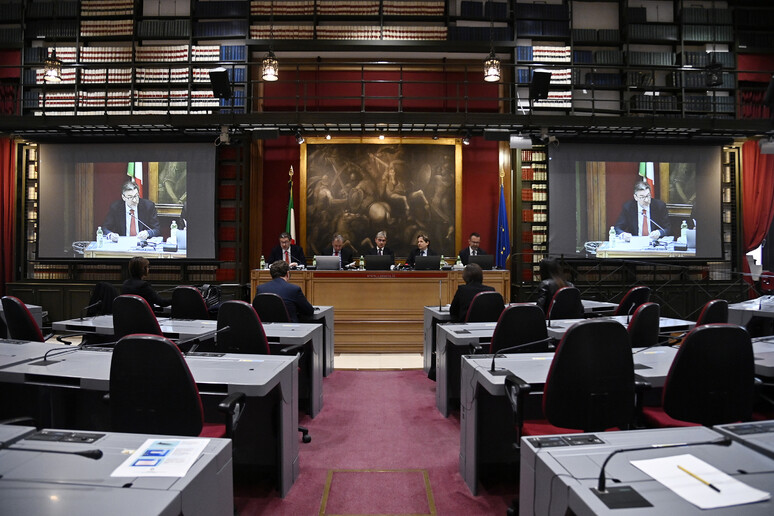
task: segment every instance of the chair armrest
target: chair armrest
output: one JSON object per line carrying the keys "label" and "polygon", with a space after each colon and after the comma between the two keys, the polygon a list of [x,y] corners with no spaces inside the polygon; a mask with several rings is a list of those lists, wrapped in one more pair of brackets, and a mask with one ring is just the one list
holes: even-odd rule
{"label": "chair armrest", "polygon": [[238,425],[239,420],[243,412],[246,399],[245,393],[239,392],[235,392],[230,394],[218,403],[218,410],[222,413],[226,415],[226,435],[231,438]]}
{"label": "chair armrest", "polygon": [[517,436],[516,442],[514,446],[518,449],[521,436],[524,415],[522,408],[524,404],[526,396],[531,392],[531,385],[526,382],[518,376],[509,373],[505,378],[505,384],[504,384],[506,396],[512,408]]}
{"label": "chair armrest", "polygon": [[642,423],[642,417],[644,402],[644,393],[648,390],[652,388],[652,386],[648,381],[641,379],[635,379],[634,383],[635,397],[635,401],[634,428],[641,428],[645,426]]}

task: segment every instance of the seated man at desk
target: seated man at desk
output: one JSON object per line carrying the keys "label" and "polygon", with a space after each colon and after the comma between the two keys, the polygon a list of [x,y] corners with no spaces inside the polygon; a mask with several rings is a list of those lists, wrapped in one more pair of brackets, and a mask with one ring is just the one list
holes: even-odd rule
{"label": "seated man at desk", "polygon": [[156,305],[161,307],[165,307],[171,305],[171,299],[161,297],[152,287],[149,281],[145,280],[149,273],[149,261],[143,257],[132,257],[129,263],[129,278],[122,284],[121,294],[134,294],[143,297],[149,304],[152,308]]}
{"label": "seated man at desk", "polygon": [[269,269],[272,281],[258,286],[256,290],[256,294],[269,293],[273,293],[278,295],[282,298],[284,302],[292,322],[298,322],[298,314],[305,315],[312,315],[314,312],[314,308],[307,299],[299,286],[289,283],[289,272],[290,268],[288,264],[281,259],[272,263]]}
{"label": "seated man at desk", "polygon": [[330,246],[323,250],[322,254],[328,256],[336,256],[340,257],[340,268],[345,268],[353,262],[353,253],[351,249],[344,246],[344,237],[340,234],[334,235]]}
{"label": "seated man at desk", "polygon": [[450,308],[450,315],[453,321],[459,322],[464,321],[469,307],[476,294],[487,291],[496,291],[492,286],[483,285],[483,272],[480,266],[474,263],[471,263],[465,266],[462,275],[465,285],[459,285],[452,301]]}
{"label": "seated man at desk", "polygon": [[380,231],[376,234],[375,239],[376,246],[368,250],[365,254],[372,255],[389,255],[394,257],[394,252],[390,248],[386,247],[387,239],[387,235],[385,231]]}
{"label": "seated man at desk", "polygon": [[470,244],[459,252],[459,256],[460,260],[463,265],[468,265],[470,255],[471,256],[484,255],[488,254],[485,250],[481,249],[480,246],[481,237],[479,233],[475,232],[470,234],[468,244]]}
{"label": "seated man at desk", "polygon": [[630,241],[633,235],[648,236],[653,240],[666,236],[670,234],[670,225],[667,206],[661,199],[653,199],[649,184],[643,181],[638,181],[634,186],[634,192],[633,199],[626,201],[623,205],[617,220],[614,225],[616,233],[626,241]]}
{"label": "seated man at desk", "polygon": [[118,236],[137,236],[138,240],[144,240],[161,235],[156,206],[151,200],[140,198],[138,185],[133,181],[127,181],[122,186],[122,199],[112,203],[102,226],[107,238],[114,242],[118,241]]}
{"label": "seated man at desk", "polygon": [[416,256],[438,256],[438,254],[432,250],[429,246],[430,242],[429,237],[425,234],[420,233],[417,237],[417,247],[410,252],[409,256],[406,261],[406,266],[414,267],[415,261]]}
{"label": "seated man at desk", "polygon": [[284,232],[279,235],[279,244],[274,247],[271,251],[268,258],[267,263],[271,264],[279,260],[285,261],[291,268],[295,268],[300,265],[306,265],[306,259],[301,247],[295,244],[291,244],[291,234]]}

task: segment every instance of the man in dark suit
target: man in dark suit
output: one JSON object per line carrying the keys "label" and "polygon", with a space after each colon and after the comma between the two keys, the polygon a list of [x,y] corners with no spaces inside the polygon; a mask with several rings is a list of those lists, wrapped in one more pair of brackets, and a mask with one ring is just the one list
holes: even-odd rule
{"label": "man in dark suit", "polygon": [[417,237],[417,247],[410,252],[409,256],[406,261],[406,266],[414,267],[416,257],[421,255],[424,256],[438,256],[438,254],[432,250],[429,246],[430,242],[429,237],[425,234],[419,234]]}
{"label": "man in dark suit", "polygon": [[103,230],[111,241],[117,242],[119,236],[136,236],[140,240],[145,240],[149,238],[161,235],[155,203],[147,199],[140,198],[138,185],[133,181],[128,181],[122,185],[122,199],[112,203],[102,226]]}
{"label": "man in dark suit", "polygon": [[342,235],[336,234],[333,238],[330,246],[323,250],[322,254],[328,256],[340,256],[340,268],[344,268],[353,262],[353,253],[351,249],[344,246],[344,239]]}
{"label": "man in dark suit", "polygon": [[390,255],[394,258],[394,252],[390,248],[386,247],[387,240],[387,236],[385,231],[379,231],[376,235],[375,240],[376,246],[368,250],[365,254],[372,255]]}
{"label": "man in dark suit", "polygon": [[629,241],[633,235],[648,236],[654,240],[670,234],[670,225],[667,206],[661,199],[653,199],[649,184],[639,180],[634,186],[634,199],[625,202],[614,226],[617,234],[621,236],[624,240]]}
{"label": "man in dark suit", "polygon": [[285,261],[292,268],[306,264],[306,259],[301,247],[291,243],[291,234],[284,232],[279,235],[279,244],[272,249],[267,260],[267,263],[271,264],[277,261]]}
{"label": "man in dark suit", "polygon": [[312,315],[314,312],[314,308],[307,299],[299,286],[289,283],[289,272],[290,268],[289,264],[281,260],[277,260],[270,265],[270,274],[273,281],[259,285],[256,290],[256,294],[269,293],[273,293],[279,295],[283,300],[292,322],[298,322],[298,314],[305,315]]}
{"label": "man in dark suit", "polygon": [[481,268],[478,264],[472,263],[465,266],[462,276],[465,283],[464,285],[459,285],[451,304],[450,309],[450,315],[454,321],[464,321],[466,315],[471,302],[477,293],[496,290],[490,286],[483,285],[483,272]]}
{"label": "man in dark suit", "polygon": [[479,233],[474,232],[470,234],[468,247],[462,249],[459,253],[460,260],[463,265],[467,265],[469,261],[469,258],[472,254],[473,256],[480,255],[484,255],[488,254],[485,250],[481,249],[480,246],[481,237]]}

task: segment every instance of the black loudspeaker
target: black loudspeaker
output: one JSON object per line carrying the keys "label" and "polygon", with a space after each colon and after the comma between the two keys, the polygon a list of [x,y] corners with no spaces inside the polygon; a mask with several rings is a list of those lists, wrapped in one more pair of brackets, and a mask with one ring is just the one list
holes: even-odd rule
{"label": "black loudspeaker", "polygon": [[774,109],[774,74],[771,78],[764,96],[763,103],[764,105]]}
{"label": "black loudspeaker", "polygon": [[227,72],[225,69],[214,69],[209,71],[210,79],[214,96],[223,99],[230,99],[231,95],[231,89]]}
{"label": "black loudspeaker", "polygon": [[722,75],[722,65],[718,63],[713,62],[705,67],[705,86],[710,87],[720,86],[723,84]]}
{"label": "black loudspeaker", "polygon": [[548,95],[551,76],[551,72],[545,71],[536,71],[533,72],[532,80],[530,84],[529,90],[530,100],[548,99]]}

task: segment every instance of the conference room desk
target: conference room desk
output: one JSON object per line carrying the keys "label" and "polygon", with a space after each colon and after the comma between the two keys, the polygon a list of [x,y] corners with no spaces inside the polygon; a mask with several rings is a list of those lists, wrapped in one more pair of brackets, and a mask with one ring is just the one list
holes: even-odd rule
{"label": "conference room desk", "polygon": [[[37,323],[39,327],[43,327],[43,311],[41,306],[28,304],[26,306]],[[2,323],[6,324],[5,314],[1,303],[0,305],[0,318],[2,318]],[[7,329],[4,326],[0,324],[0,338],[8,337],[6,333],[2,333]]]}
{"label": "conference room desk", "polygon": [[755,371],[756,375],[770,379],[774,379],[774,336],[767,336],[752,339],[753,345],[753,349],[755,356]]}
{"label": "conference room desk", "polygon": [[744,423],[739,423],[720,425],[712,427],[717,431],[771,458],[774,458],[774,420],[767,421],[759,421]]}
{"label": "conference room desk", "polygon": [[83,254],[84,258],[130,258],[134,256],[142,256],[146,258],[184,258],[188,255],[185,249],[177,250],[172,252],[163,250],[163,243],[159,242],[154,245],[139,246],[137,237],[129,236],[119,236],[118,242],[113,242],[108,239],[103,239],[103,244],[100,248],[96,241],[92,241],[84,250]]}
{"label": "conference room desk", "polygon": [[322,354],[323,364],[323,376],[327,377],[334,371],[334,306],[315,306],[315,310],[313,314],[308,316],[303,315],[299,315],[299,322],[304,323],[311,323],[322,324],[323,330],[323,337],[322,342],[323,350]]}
{"label": "conference room desk", "polygon": [[[551,436],[553,446],[539,446],[546,443],[546,438],[528,437],[521,438],[519,514],[563,515],[572,514],[579,516],[627,514],[661,515],[774,515],[774,502],[771,498],[761,502],[704,510],[686,500],[633,465],[631,461],[683,455],[691,455],[711,465],[744,484],[769,493],[774,489],[774,460],[739,442],[734,442],[729,446],[702,445],[674,448],[656,448],[657,445],[704,442],[721,440],[723,436],[720,432],[704,427],[689,427],[566,435],[559,438]],[[650,506],[637,508],[611,509],[591,490],[596,487],[603,462],[614,450],[655,446],[646,450],[618,453],[606,466],[606,489],[628,487],[644,498]],[[708,496],[714,492],[708,487],[706,487]]]}
{"label": "conference room desk", "polygon": [[[516,464],[520,458],[512,446],[516,439],[512,409],[505,395],[504,383],[505,375],[490,375],[492,355],[463,356],[461,362],[460,423],[460,473],[473,495],[477,494],[480,471],[490,465],[503,465]],[[530,384],[536,396],[529,396],[538,403],[553,357],[553,353],[522,353],[498,356],[495,363],[496,369],[506,369]],[[635,349],[633,355],[635,374],[656,386],[663,384],[677,349],[669,347]],[[649,369],[639,368],[646,365]],[[532,405],[525,410],[531,411]]]}
{"label": "conference room desk", "polygon": [[[307,412],[311,417],[315,417],[322,409],[323,401],[322,379],[323,373],[323,326],[319,324],[291,323],[268,323],[263,325],[265,333],[269,342],[284,345],[310,344],[303,349],[312,353],[308,378],[310,397]],[[197,320],[162,318],[158,318],[159,324],[163,334],[170,339],[190,339],[217,329],[217,321],[211,320]],[[113,335],[113,322],[112,315],[103,315],[55,322],[52,326],[55,331],[71,331],[104,335]]]}
{"label": "conference room desk", "polygon": [[[318,271],[291,271],[289,281],[301,287],[307,298],[314,306],[333,306],[335,310],[335,330],[337,351],[341,353],[421,352],[423,335],[423,311],[425,306],[443,306],[451,302],[458,286],[464,283],[461,270],[401,271]],[[511,271],[503,270],[484,271],[484,283],[495,288],[506,300],[510,299]],[[255,296],[257,285],[271,281],[269,271],[264,269],[251,270],[251,297]]]}
{"label": "conference room desk", "polygon": [[[231,354],[218,355],[193,353],[186,356],[186,361],[205,404],[205,411],[216,421],[223,419],[212,406],[229,394],[242,391],[248,398],[235,437],[235,461],[242,464],[266,466],[276,470],[279,493],[285,497],[298,475],[298,356]],[[59,346],[55,344],[0,340],[0,355],[6,363],[0,363],[0,383],[22,385],[46,391],[51,405],[44,410],[49,420],[40,422],[46,425],[98,430],[106,427],[106,407],[98,400],[103,393],[109,392],[110,365],[112,356],[109,348],[83,349],[73,346]],[[49,350],[61,350],[66,353],[56,355],[52,352],[45,361],[42,356]]]}
{"label": "conference room desk", "polygon": [[[32,427],[4,427],[0,433],[24,431],[15,437],[12,448],[0,450],[0,497],[2,514],[58,514],[87,515],[91,514],[132,515],[213,515],[230,516],[233,512],[232,442],[228,439],[209,439],[204,450],[183,477],[112,477],[111,473],[129,457],[125,450],[136,450],[148,439],[176,440],[185,438],[168,436],[44,429],[38,432]],[[55,452],[70,452],[99,449],[103,454],[98,460]],[[24,449],[49,450],[53,453],[18,451]]]}
{"label": "conference room desk", "polygon": [[[663,317],[660,317],[659,322],[659,328],[661,332],[685,332],[696,326],[694,321]],[[561,339],[569,327],[578,322],[586,320],[584,319],[559,319],[555,320],[551,320],[547,329],[549,337],[557,339]],[[620,315],[618,316],[605,316],[597,318],[596,320],[603,320],[608,319],[617,321],[627,327],[631,317],[627,315]]]}
{"label": "conference room desk", "polygon": [[728,305],[728,319],[729,323],[746,326],[750,321],[754,317],[774,318],[774,296],[766,295],[758,298]]}
{"label": "conference room desk", "polygon": [[691,248],[681,251],[674,249],[675,242],[671,242],[667,246],[655,247],[651,247],[649,240],[643,245],[641,239],[635,238],[630,242],[616,241],[614,246],[611,248],[609,242],[604,242],[596,249],[596,258],[688,258],[696,256],[696,248]]}
{"label": "conference room desk", "polygon": [[[437,324],[448,323],[452,318],[449,312],[449,305],[441,306],[424,306],[424,335],[423,358],[423,368],[426,373],[435,365],[433,354],[435,353],[435,342],[436,328]],[[582,300],[585,314],[607,314],[612,312],[617,308],[618,304],[608,302],[589,300]]]}

